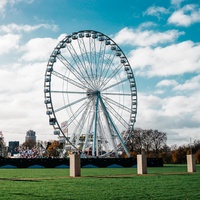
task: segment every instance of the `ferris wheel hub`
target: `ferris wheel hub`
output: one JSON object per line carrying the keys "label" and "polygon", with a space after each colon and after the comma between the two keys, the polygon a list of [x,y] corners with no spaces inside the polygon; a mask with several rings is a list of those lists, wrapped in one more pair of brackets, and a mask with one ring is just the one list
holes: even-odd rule
{"label": "ferris wheel hub", "polygon": [[88,89],[86,93],[86,95],[89,99],[90,98],[100,95],[101,92],[98,90],[96,90]]}

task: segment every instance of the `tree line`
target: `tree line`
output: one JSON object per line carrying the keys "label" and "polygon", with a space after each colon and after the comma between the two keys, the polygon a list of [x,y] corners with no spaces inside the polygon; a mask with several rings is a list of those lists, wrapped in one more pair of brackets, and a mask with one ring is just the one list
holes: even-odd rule
{"label": "tree line", "polygon": [[[138,153],[139,154],[144,153],[146,154],[147,158],[163,158],[164,163],[172,163],[176,164],[179,163],[181,164],[186,163],[186,155],[189,154],[195,154],[197,164],[198,163],[200,163],[200,140],[194,140],[192,144],[178,146],[176,145],[169,147],[167,144],[167,133],[161,131],[149,129],[145,129],[137,128],[135,130],[130,133],[123,132],[125,133],[121,134],[124,135],[129,134],[128,140],[126,141],[126,145],[130,153],[131,157],[136,157]],[[124,153],[123,151],[122,156],[122,157],[126,157],[125,151]]]}
{"label": "tree line", "polygon": [[[182,164],[186,163],[186,154],[195,154],[196,159],[196,163],[200,163],[200,140],[194,140],[192,144],[178,146],[176,145],[171,146],[171,147],[167,145],[167,133],[158,130],[137,128],[130,133],[125,131],[121,134],[125,138],[128,134],[128,139],[126,140],[126,144],[127,148],[130,153],[131,157],[135,157],[135,159],[138,154],[145,153],[148,158],[163,158],[164,163]],[[46,150],[44,153],[44,156],[59,157],[64,146],[59,141],[55,140],[50,142],[41,142],[37,144],[31,141],[26,142],[21,146],[32,148],[35,146],[39,146]],[[127,157],[126,153],[122,151],[121,157]]]}

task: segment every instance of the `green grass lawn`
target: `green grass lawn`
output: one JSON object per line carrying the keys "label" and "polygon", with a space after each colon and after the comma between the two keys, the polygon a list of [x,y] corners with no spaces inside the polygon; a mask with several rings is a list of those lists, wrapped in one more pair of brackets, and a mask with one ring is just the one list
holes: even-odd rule
{"label": "green grass lawn", "polygon": [[193,173],[187,173],[187,165],[165,165],[164,167],[158,168],[148,168],[148,174],[144,175],[137,175],[137,172],[135,168],[97,168],[81,169],[81,177],[77,178],[69,178],[69,169],[0,169],[0,199],[8,200],[10,199],[15,200],[28,199],[26,200],[37,199],[49,199],[53,200],[70,199],[81,199],[102,200],[113,199],[117,200],[126,199],[148,199],[163,200],[167,199],[174,200],[184,200],[182,199],[196,200],[200,199],[200,165],[197,165],[197,172]]}

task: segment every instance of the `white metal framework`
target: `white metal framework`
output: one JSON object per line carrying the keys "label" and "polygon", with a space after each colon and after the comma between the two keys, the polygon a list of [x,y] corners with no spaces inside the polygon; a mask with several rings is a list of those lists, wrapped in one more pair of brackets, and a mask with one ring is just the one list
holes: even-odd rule
{"label": "white metal framework", "polygon": [[120,153],[124,150],[129,158],[130,155],[126,147],[126,140],[129,134],[125,136],[121,134],[124,131],[128,132],[133,130],[136,119],[137,107],[137,92],[135,79],[130,65],[125,55],[119,46],[109,37],[102,33],[91,30],[83,30],[67,36],[62,40],[58,44],[54,49],[49,59],[45,73],[44,90],[45,102],[47,111],[46,112],[49,117],[49,122],[55,129],[54,134],[62,134],[73,147],[81,152],[83,156],[101,157],[112,156],[118,157]]}

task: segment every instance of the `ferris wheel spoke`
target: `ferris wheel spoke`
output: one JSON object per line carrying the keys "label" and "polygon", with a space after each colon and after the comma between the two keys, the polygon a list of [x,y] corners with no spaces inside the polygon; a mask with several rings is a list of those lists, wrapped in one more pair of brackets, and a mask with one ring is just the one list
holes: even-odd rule
{"label": "ferris wheel spoke", "polygon": [[95,71],[95,79],[97,79],[97,74],[98,76],[97,71],[98,68],[97,63],[97,57],[96,46],[96,42],[94,38],[93,37],[93,42],[91,43],[91,47],[93,54],[93,60]]}
{"label": "ferris wheel spoke", "polygon": [[57,57],[69,71],[80,81],[81,81],[81,75],[79,71],[63,56],[61,55],[63,54],[59,54]]}
{"label": "ferris wheel spoke", "polygon": [[108,103],[106,103],[106,105],[108,109],[112,115],[113,116],[121,123],[119,124],[122,124],[124,128],[127,128],[128,126],[128,124],[121,116],[116,110],[117,109],[115,109]]}
{"label": "ferris wheel spoke", "polygon": [[[67,47],[73,59],[76,64],[77,68],[78,66],[78,72],[79,70],[82,76],[80,76],[84,79],[85,79],[86,83],[91,87],[95,87],[91,84],[93,83],[88,81],[90,81],[90,77],[84,64],[85,64],[83,59],[82,61],[80,58],[81,58],[76,51],[73,45],[72,44],[71,42],[69,47],[68,45]],[[88,78],[86,80],[85,76],[86,77]],[[70,51],[71,50],[73,51]]]}
{"label": "ferris wheel spoke", "polygon": [[83,75],[81,70],[80,69],[78,64],[76,62],[76,67],[77,65],[78,69],[74,67],[75,66],[71,64],[65,57],[60,54],[59,56],[58,54],[58,58],[71,73],[81,82],[85,84],[87,83],[87,85],[91,87],[91,86],[90,82],[89,84],[85,76]]}
{"label": "ferris wheel spoke", "polygon": [[104,64],[105,55],[106,51],[106,46],[105,42],[101,42],[99,53],[98,62],[97,64],[98,68],[98,73],[97,71],[98,75],[97,80],[98,81],[97,85],[99,86],[103,80]]}
{"label": "ferris wheel spoke", "polygon": [[100,75],[100,79],[102,84],[104,82],[108,74],[111,69],[111,64],[112,64],[115,57],[115,55],[113,51],[109,56],[109,58],[108,58],[106,63],[102,66],[102,73]]}
{"label": "ferris wheel spoke", "polygon": [[109,102],[114,105],[120,108],[129,113],[131,112],[131,109],[123,105],[118,102],[114,101],[114,100],[107,97],[103,97],[103,99],[107,102]]}
{"label": "ferris wheel spoke", "polygon": [[92,39],[89,39],[89,46],[90,50],[88,53],[88,50],[87,50],[85,42],[83,38],[79,41],[82,41],[79,43],[81,47],[81,43],[82,45],[81,51],[84,52],[81,54],[85,54],[87,59],[86,59],[88,63],[88,67],[87,65],[88,70],[87,71],[89,75],[88,76],[90,79],[93,85],[94,85],[94,79],[91,78],[94,76],[93,70],[93,66],[91,52],[90,40]]}
{"label": "ferris wheel spoke", "polygon": [[124,92],[120,93],[115,93],[117,92],[113,93],[103,92],[101,93],[103,96],[107,95],[111,95],[124,96],[131,96],[131,93],[122,93]]}
{"label": "ferris wheel spoke", "polygon": [[82,59],[82,63],[81,61],[84,71],[88,74],[87,70],[87,66],[86,62],[89,60],[85,59],[87,58],[87,55],[86,58],[85,57],[87,51],[86,51],[84,42],[83,38],[76,40],[78,41],[79,49],[81,54],[80,55]]}
{"label": "ferris wheel spoke", "polygon": [[85,142],[82,149],[82,153],[84,153],[86,148],[88,144],[89,136],[91,135],[93,123],[94,121],[95,114],[93,111],[93,114],[91,118],[90,123],[88,125],[88,129],[86,131],[86,137]]}
{"label": "ferris wheel spoke", "polygon": [[86,48],[86,46],[83,38],[82,38],[78,40],[78,44],[80,49],[81,55],[85,65],[85,68],[87,66],[86,63],[87,61],[89,65],[90,63],[88,52]]}
{"label": "ferris wheel spoke", "polygon": [[[86,112],[88,111],[89,107],[88,106],[90,102],[89,100],[88,102],[84,102],[73,114],[69,119],[68,122],[68,126],[83,112],[83,116],[86,116]],[[84,112],[82,111],[84,110]]]}
{"label": "ferris wheel spoke", "polygon": [[[89,74],[92,68],[91,65],[89,58],[88,51],[86,50],[86,46],[83,38],[79,39],[78,38],[78,43],[81,54],[81,55],[83,62],[84,66],[84,70],[92,84],[94,87],[94,79],[91,78]],[[88,72],[88,68],[89,67],[90,71],[89,69],[89,71]],[[87,67],[87,62],[88,64],[89,66],[88,65]]]}
{"label": "ferris wheel spoke", "polygon": [[74,62],[78,68],[78,72],[79,70],[82,75],[83,76],[84,76],[82,70],[82,68],[85,69],[85,67],[82,60],[81,60],[76,51],[73,45],[72,44],[71,42],[70,45],[67,45],[67,48]]}
{"label": "ferris wheel spoke", "polygon": [[115,143],[114,140],[115,135],[112,127],[106,112],[105,112],[103,108],[103,112],[105,120],[107,127],[108,130],[106,136],[107,134],[107,140],[110,146],[111,145],[114,149],[114,150],[116,157],[118,157],[117,152],[117,148]]}
{"label": "ferris wheel spoke", "polygon": [[112,64],[115,57],[114,51],[112,51],[108,58],[106,60],[105,65],[104,63],[103,68],[102,75],[107,74],[110,68],[111,64]]}
{"label": "ferris wheel spoke", "polygon": [[[82,113],[82,115],[80,119],[77,123],[78,125],[75,127],[76,133],[74,133],[74,137],[79,138],[80,138],[80,136],[82,132],[84,125],[89,116],[89,114],[87,114],[91,111],[91,107],[89,107],[88,104],[92,103],[91,102],[90,100],[84,107],[82,110],[81,108],[82,111],[85,110]],[[73,117],[75,116],[71,116],[74,118],[71,118],[70,124],[75,120],[77,119]],[[71,141],[73,141],[73,137],[72,136]],[[80,111],[78,111],[80,115],[81,111],[79,110]],[[87,109],[84,110],[84,109],[85,108]]]}
{"label": "ferris wheel spoke", "polygon": [[112,79],[121,69],[123,66],[121,63],[120,66],[119,64],[117,68],[115,68],[115,69],[106,79],[106,81],[104,80],[101,85],[101,88],[107,85]]}
{"label": "ferris wheel spoke", "polygon": [[102,89],[101,91],[104,91],[111,88],[121,84],[127,81],[129,79],[125,78],[127,79],[124,79],[118,82],[107,87]]}
{"label": "ferris wheel spoke", "polygon": [[95,64],[94,58],[93,54],[94,56],[94,41],[90,36],[89,41],[89,47],[90,53],[89,51],[90,59],[90,67],[91,75],[94,79],[95,77],[95,68],[94,64]]}
{"label": "ferris wheel spoke", "polygon": [[76,147],[79,141],[80,135],[82,134],[81,127],[83,126],[82,123],[82,117],[78,122],[77,120],[77,125],[74,130],[73,134],[70,138],[70,142],[74,144]]}
{"label": "ferris wheel spoke", "polygon": [[78,127],[76,128],[77,132],[76,134],[77,140],[76,139],[76,144],[77,146],[80,141],[80,136],[82,133],[82,131],[86,122],[87,118],[87,115],[89,108],[88,106],[83,113],[78,123]]}
{"label": "ferris wheel spoke", "polygon": [[56,77],[60,78],[65,81],[66,81],[79,88],[84,89],[89,89],[86,87],[84,87],[86,86],[79,83],[76,81],[75,81],[72,79],[63,75],[58,72],[54,71],[52,71],[52,75],[56,76]]}
{"label": "ferris wheel spoke", "polygon": [[55,113],[69,107],[78,103],[86,99],[87,99],[87,97],[83,97],[85,98],[82,98],[73,102],[59,108],[55,110]]}
{"label": "ferris wheel spoke", "polygon": [[99,55],[98,59],[97,66],[99,66],[99,74],[101,74],[102,70],[102,65],[104,60],[105,54],[106,46],[105,42],[101,42],[100,44]]}
{"label": "ferris wheel spoke", "polygon": [[86,96],[87,92],[83,92],[73,91],[58,91],[52,90],[51,93],[60,93],[65,94],[63,93],[70,94],[85,94]]}
{"label": "ferris wheel spoke", "polygon": [[109,151],[109,149],[108,144],[109,144],[107,140],[109,139],[106,137],[106,135],[103,125],[101,117],[99,121],[100,130],[102,134],[102,143],[105,148],[106,153],[110,152]]}

